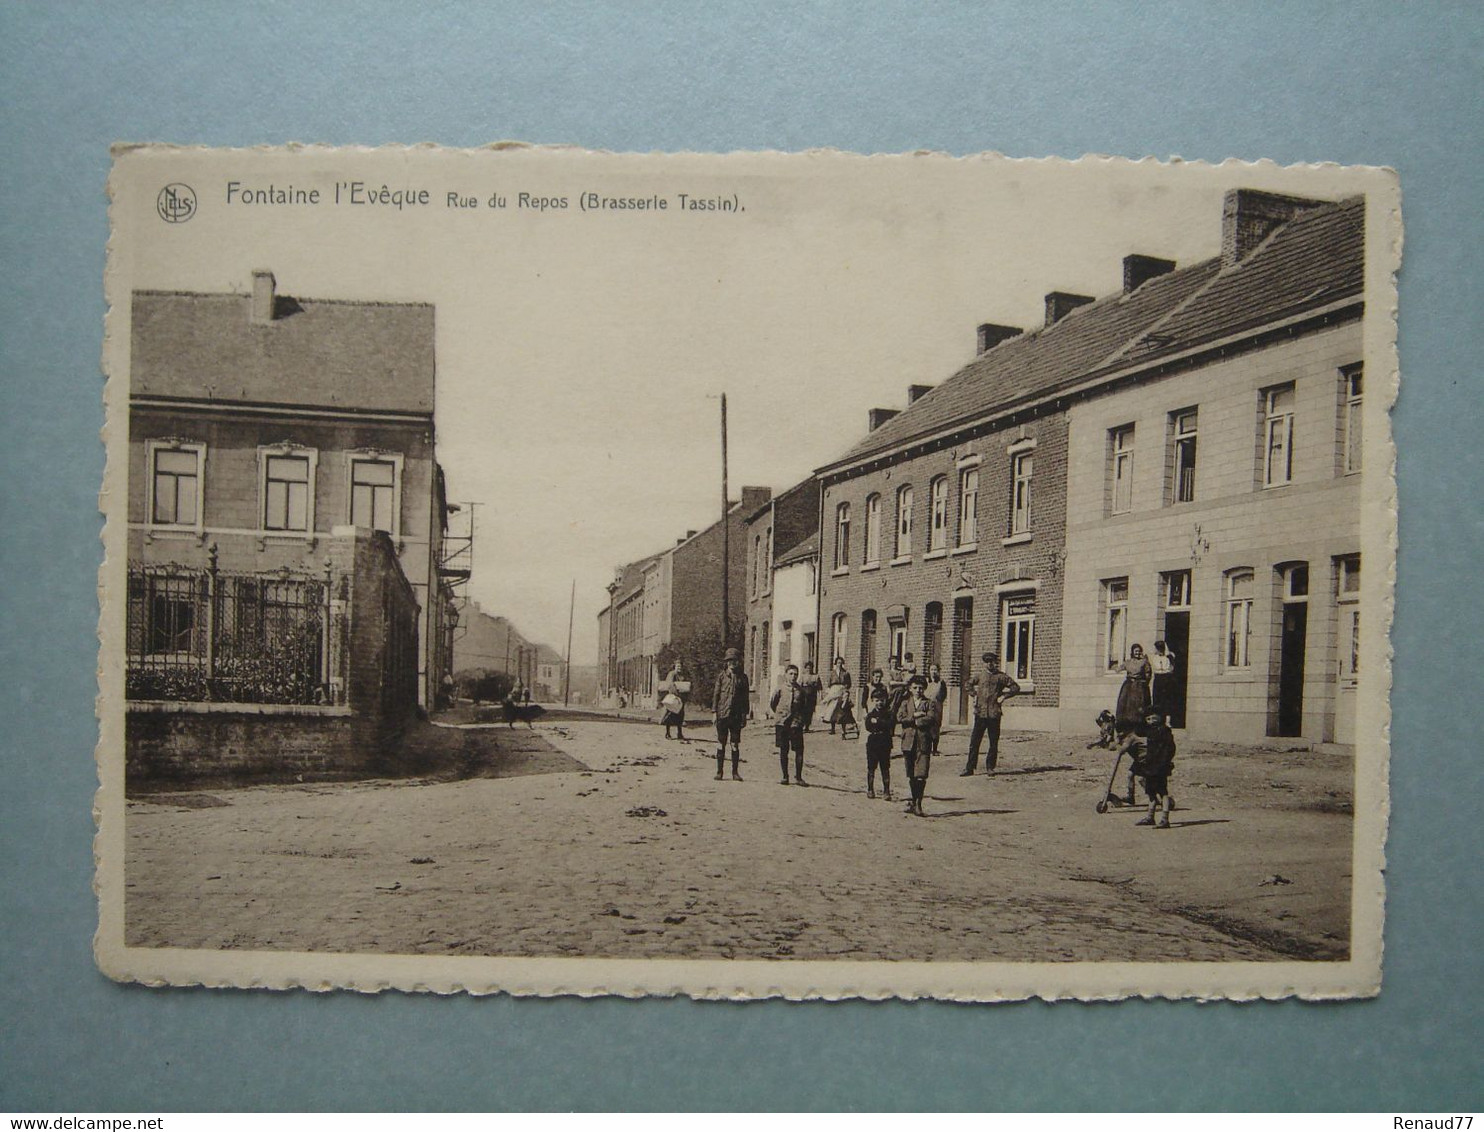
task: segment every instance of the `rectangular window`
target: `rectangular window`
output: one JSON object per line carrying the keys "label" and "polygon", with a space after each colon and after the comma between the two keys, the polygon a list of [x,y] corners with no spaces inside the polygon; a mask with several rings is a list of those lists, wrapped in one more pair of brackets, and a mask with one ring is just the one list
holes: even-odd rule
{"label": "rectangular window", "polygon": [[1031,681],[1035,631],[1035,593],[1007,595],[1001,602],[1002,648],[1003,670],[1018,681]]}
{"label": "rectangular window", "polygon": [[912,523],[914,495],[911,485],[905,485],[897,491],[897,517],[895,558],[910,557],[912,548]]}
{"label": "rectangular window", "polygon": [[849,563],[850,521],[850,506],[848,502],[842,502],[837,507],[836,536],[836,542],[834,550],[834,568],[838,570],[848,567]]}
{"label": "rectangular window", "polygon": [[1185,503],[1194,501],[1197,451],[1197,437],[1198,415],[1195,409],[1175,413],[1172,418],[1172,470],[1171,499],[1173,503]]}
{"label": "rectangular window", "polygon": [[930,518],[930,536],[929,549],[934,551],[945,549],[947,545],[948,525],[947,527],[949,487],[947,477],[938,477],[931,483],[930,494],[931,509]]}
{"label": "rectangular window", "polygon": [[1361,471],[1362,449],[1362,410],[1363,372],[1360,364],[1342,370],[1343,416],[1343,470],[1346,475]]}
{"label": "rectangular window", "polygon": [[1339,661],[1341,679],[1352,681],[1358,677],[1360,661],[1360,597],[1361,565],[1360,556],[1346,556],[1336,560],[1336,593],[1339,628]]}
{"label": "rectangular window", "polygon": [[1029,533],[1031,529],[1031,499],[1033,464],[1033,454],[1028,452],[1015,455],[1011,461],[1012,499],[1011,504],[1011,524],[1010,533],[1014,535]]}
{"label": "rectangular window", "polygon": [[1238,570],[1229,573],[1226,578],[1225,627],[1226,636],[1225,667],[1229,669],[1243,669],[1250,666],[1250,641],[1254,586],[1254,573],[1250,570]]}
{"label": "rectangular window", "polygon": [[1293,460],[1292,456],[1295,390],[1292,383],[1264,391],[1263,397],[1264,430],[1263,487],[1274,487],[1288,484],[1292,480]]}
{"label": "rectangular window", "polygon": [[307,531],[309,499],[309,460],[306,456],[268,456],[266,470],[266,491],[264,525],[267,530]]}
{"label": "rectangular window", "polygon": [[1103,583],[1106,612],[1104,643],[1105,667],[1110,671],[1118,668],[1126,658],[1128,638],[1128,612],[1129,586],[1127,578],[1108,579]]}
{"label": "rectangular window", "polygon": [[1135,428],[1132,424],[1110,430],[1110,458],[1111,514],[1128,513],[1132,508],[1134,445]]}
{"label": "rectangular window", "polygon": [[778,663],[781,668],[791,661],[792,645],[792,622],[786,621],[781,623],[778,639]]}
{"label": "rectangular window", "polygon": [[874,565],[879,563],[881,535],[881,498],[879,494],[872,494],[866,499],[864,565]]}
{"label": "rectangular window", "polygon": [[148,639],[148,652],[152,654],[184,654],[193,652],[197,609],[196,583],[193,578],[155,578],[150,597]]}
{"label": "rectangular window", "polygon": [[1174,611],[1187,610],[1191,607],[1191,571],[1177,571],[1163,575],[1165,590],[1165,609]]}
{"label": "rectangular window", "polygon": [[162,449],[154,450],[152,523],[161,524],[194,526],[198,523],[199,481],[199,454],[196,450]]}
{"label": "rectangular window", "polygon": [[356,459],[351,464],[352,485],[351,490],[351,522],[354,526],[382,531],[390,534],[394,533],[393,516],[394,512],[396,469],[391,461]]}
{"label": "rectangular window", "polygon": [[804,661],[817,669],[818,663],[816,648],[816,634],[812,632],[805,632],[803,635],[804,653]]}
{"label": "rectangular window", "polygon": [[960,473],[960,501],[958,543],[961,547],[977,544],[977,499],[979,488],[979,472],[977,468],[967,468]]}

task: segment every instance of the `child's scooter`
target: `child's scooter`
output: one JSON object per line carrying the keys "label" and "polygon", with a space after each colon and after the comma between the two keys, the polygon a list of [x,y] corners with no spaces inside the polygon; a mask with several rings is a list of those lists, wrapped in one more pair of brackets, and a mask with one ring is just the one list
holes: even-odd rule
{"label": "child's scooter", "polygon": [[1114,794],[1113,790],[1122,760],[1126,752],[1124,744],[1120,743],[1116,749],[1115,758],[1106,789],[1096,805],[1096,812],[1101,815],[1108,811],[1110,804],[1121,806],[1128,804],[1125,799]]}

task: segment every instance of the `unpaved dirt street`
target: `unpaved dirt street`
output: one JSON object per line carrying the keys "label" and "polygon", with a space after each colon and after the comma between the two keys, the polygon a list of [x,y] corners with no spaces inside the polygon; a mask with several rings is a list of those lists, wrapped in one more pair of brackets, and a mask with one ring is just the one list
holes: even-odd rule
{"label": "unpaved dirt street", "polygon": [[1006,734],[998,776],[959,778],[966,732],[947,732],[930,778],[925,819],[905,814],[902,803],[865,797],[863,745],[815,730],[807,740],[809,788],[781,787],[769,726],[752,726],[744,733],[744,782],[715,781],[710,742],[666,742],[659,727],[595,719],[548,723],[534,732],[484,728],[446,732],[480,776],[450,781],[388,781],[197,790],[132,798],[127,815],[127,940],[133,946],[529,956],[959,960],[1208,960],[1339,959],[1348,955],[1352,766],[1348,755],[1195,745],[1181,748],[1171,786],[1178,805],[1170,831],[1135,826],[1142,809],[1094,813],[1112,754],[1084,748],[1085,737]]}

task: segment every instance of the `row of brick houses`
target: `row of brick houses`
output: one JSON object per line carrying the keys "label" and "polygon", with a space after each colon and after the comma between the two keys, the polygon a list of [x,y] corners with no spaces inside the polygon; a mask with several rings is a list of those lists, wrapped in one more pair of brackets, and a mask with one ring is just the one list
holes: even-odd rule
{"label": "row of brick houses", "polygon": [[[1359,608],[1364,202],[1311,200],[1235,189],[1223,201],[1221,255],[1189,266],[1134,253],[1123,260],[1123,289],[1102,298],[1058,292],[1046,294],[1044,325],[1029,330],[990,323],[979,326],[976,358],[939,385],[910,384],[905,410],[871,409],[863,439],[808,480],[749,514],[748,664],[763,695],[787,663],[842,657],[857,681],[913,652],[919,669],[938,663],[951,687],[946,721],[965,722],[972,710],[967,683],[981,653],[994,650],[1026,693],[1014,702],[1011,727],[1083,731],[1115,700],[1130,647],[1164,641],[1176,658],[1172,714],[1191,735],[1239,740],[1276,736],[1353,743],[1360,622]],[[812,527],[796,521],[807,500],[818,504]]]}
{"label": "row of brick houses", "polygon": [[[746,621],[746,583],[748,568],[747,518],[762,509],[772,495],[769,488],[743,486],[740,499],[730,502],[726,516],[702,530],[690,530],[671,547],[618,568],[614,581],[608,587],[608,604],[597,614],[601,663],[599,695],[610,701],[621,695],[628,701],[653,703],[657,686],[676,657],[690,667],[699,691],[715,668],[722,648],[741,639]],[[726,565],[729,619],[725,641],[721,627],[723,561]]]}
{"label": "row of brick houses", "polygon": [[[434,309],[428,304],[313,300],[282,295],[271,272],[254,271],[251,294],[135,291],[130,316],[127,684],[131,773],[301,768],[348,769],[373,758],[419,706],[434,706],[450,667],[456,608],[442,549],[448,509],[434,435]],[[210,756],[219,766],[191,765]]]}

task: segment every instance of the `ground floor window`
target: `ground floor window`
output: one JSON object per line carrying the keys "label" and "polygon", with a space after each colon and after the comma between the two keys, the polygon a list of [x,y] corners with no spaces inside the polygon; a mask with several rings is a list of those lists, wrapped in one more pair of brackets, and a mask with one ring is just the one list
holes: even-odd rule
{"label": "ground floor window", "polygon": [[1105,668],[1110,671],[1115,670],[1122,664],[1127,654],[1129,585],[1127,577],[1104,580],[1103,586],[1105,609],[1105,619],[1103,637]]}
{"label": "ground floor window", "polygon": [[1227,572],[1225,583],[1225,640],[1224,663],[1227,669],[1242,669],[1250,667],[1250,645],[1254,584],[1254,572],[1250,569],[1238,569]]}
{"label": "ground floor window", "polygon": [[1035,638],[1035,592],[1006,595],[1001,602],[1002,646],[1001,651],[1004,671],[1019,682],[1031,681]]}

